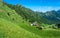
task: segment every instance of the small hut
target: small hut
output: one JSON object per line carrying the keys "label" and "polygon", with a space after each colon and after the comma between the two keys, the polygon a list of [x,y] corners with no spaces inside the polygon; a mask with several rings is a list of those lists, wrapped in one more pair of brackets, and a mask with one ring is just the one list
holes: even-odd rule
{"label": "small hut", "polygon": [[37,26],[37,22],[34,22],[29,24],[31,24],[31,26]]}
{"label": "small hut", "polygon": [[34,27],[42,30],[42,26],[39,26],[37,22],[34,22],[29,25],[33,26],[34,26]]}

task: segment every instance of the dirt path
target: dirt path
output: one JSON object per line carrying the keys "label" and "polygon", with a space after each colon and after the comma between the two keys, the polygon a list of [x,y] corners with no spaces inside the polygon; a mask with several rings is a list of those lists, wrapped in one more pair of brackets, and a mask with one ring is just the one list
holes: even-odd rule
{"label": "dirt path", "polygon": [[0,10],[1,13],[3,11],[1,10]]}

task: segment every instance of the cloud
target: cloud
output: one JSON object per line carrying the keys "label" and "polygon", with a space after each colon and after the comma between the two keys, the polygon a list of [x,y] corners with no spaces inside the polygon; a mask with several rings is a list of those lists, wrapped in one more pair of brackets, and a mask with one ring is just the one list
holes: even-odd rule
{"label": "cloud", "polygon": [[28,7],[31,9],[35,11],[45,12],[48,11],[55,10],[59,10],[60,8],[59,6],[54,6],[56,7],[50,6],[39,6],[41,7],[37,6],[35,7]]}

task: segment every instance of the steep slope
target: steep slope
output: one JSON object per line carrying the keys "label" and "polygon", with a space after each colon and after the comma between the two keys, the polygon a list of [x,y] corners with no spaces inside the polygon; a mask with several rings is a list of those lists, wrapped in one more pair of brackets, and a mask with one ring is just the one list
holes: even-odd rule
{"label": "steep slope", "polygon": [[[19,15],[23,17],[23,20],[24,18],[27,22],[28,21],[32,23],[36,21],[37,22],[41,24],[41,23],[45,23],[49,24],[51,22],[49,21],[45,18],[43,17],[44,15],[44,13],[40,12],[35,12],[30,9],[23,6],[19,4],[14,5],[10,4],[4,3],[5,4],[12,9],[14,9]],[[46,23],[46,21],[47,21],[47,22]]]}
{"label": "steep slope", "polygon": [[[23,18],[18,15],[18,13],[17,15],[15,11],[10,9],[8,6],[4,5],[5,6],[1,5],[0,8],[0,38],[39,38],[40,36],[39,35],[35,35],[35,34],[30,32],[25,29],[20,27],[20,26],[24,25],[22,26],[26,25],[27,27],[29,25],[28,22],[27,22],[22,19]],[[19,25],[19,26],[18,27],[18,25]]]}
{"label": "steep slope", "polygon": [[60,10],[57,11],[53,10],[51,11],[49,11],[45,13],[43,17],[50,21],[51,23],[58,24],[60,23],[60,11],[59,13]]}
{"label": "steep slope", "polygon": [[35,34],[28,31],[18,26],[16,25],[18,24],[11,23],[11,22],[4,19],[1,19],[0,17],[0,38],[41,38],[37,35],[35,35]]}
{"label": "steep slope", "polygon": [[14,9],[17,13],[23,17],[24,20],[25,18],[27,22],[28,19],[29,22],[33,22],[37,21],[39,23],[51,24],[55,24],[60,23],[60,10],[56,11],[55,10],[49,11],[45,13],[41,12],[35,12],[30,9],[23,6],[19,4],[14,5],[10,4],[4,3],[5,4],[12,9]]}
{"label": "steep slope", "polygon": [[51,10],[53,11],[48,11],[44,13],[42,12],[41,14],[39,11],[38,15],[40,15],[40,20],[41,18],[42,23],[53,24],[59,24],[60,22],[60,10],[54,11],[56,10]]}
{"label": "steep slope", "polygon": [[5,4],[12,9],[14,9],[17,13],[23,17],[23,19],[27,20],[25,21],[33,22],[38,21],[37,15],[36,12],[32,11],[32,10],[25,7],[19,4],[15,5],[4,3]]}
{"label": "steep slope", "polygon": [[58,30],[52,30],[54,31],[50,30],[39,30],[35,28],[30,26],[28,22],[29,21],[26,21],[20,16],[12,9],[8,7],[8,6],[4,4],[3,7],[1,4],[0,9],[0,38],[59,38],[60,36],[60,31]]}

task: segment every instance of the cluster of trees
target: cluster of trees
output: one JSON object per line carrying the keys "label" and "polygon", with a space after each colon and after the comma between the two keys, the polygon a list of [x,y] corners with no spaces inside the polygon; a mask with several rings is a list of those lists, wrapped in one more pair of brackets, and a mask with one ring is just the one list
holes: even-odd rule
{"label": "cluster of trees", "polygon": [[[35,12],[35,11],[33,11],[31,9],[25,8],[25,7],[20,5],[20,4],[16,4],[17,5],[7,4],[7,3],[3,3],[12,9],[12,10],[15,10],[17,14],[18,13],[20,16],[22,16],[24,20],[25,19],[27,21],[27,20],[32,23],[35,22],[35,21],[39,23],[53,24],[52,23],[55,23],[55,20],[54,20],[55,19],[54,16],[56,17],[57,14],[56,11],[49,11],[45,13],[42,13],[42,12]],[[53,17],[54,19],[52,19],[53,21],[52,22],[50,17]],[[57,12],[60,13],[60,10],[58,11]],[[50,15],[50,16],[49,16]]]}
{"label": "cluster of trees", "polygon": [[24,7],[18,4],[15,5],[4,3],[5,4],[13,10],[17,11],[15,12],[17,13],[23,17],[23,20],[24,18],[27,22],[27,20],[32,23],[36,21],[36,22],[40,23],[44,22],[42,23],[49,23],[45,21],[49,21],[43,17],[44,15],[44,13],[40,12],[35,12],[30,9]]}
{"label": "cluster of trees", "polygon": [[8,4],[4,3],[13,10],[17,11],[15,12],[17,13],[23,17],[23,19],[27,20],[25,21],[29,20],[29,22],[33,22],[37,21],[38,23],[39,19],[38,20],[39,16],[38,13],[31,10],[22,6],[18,4],[16,5]]}

